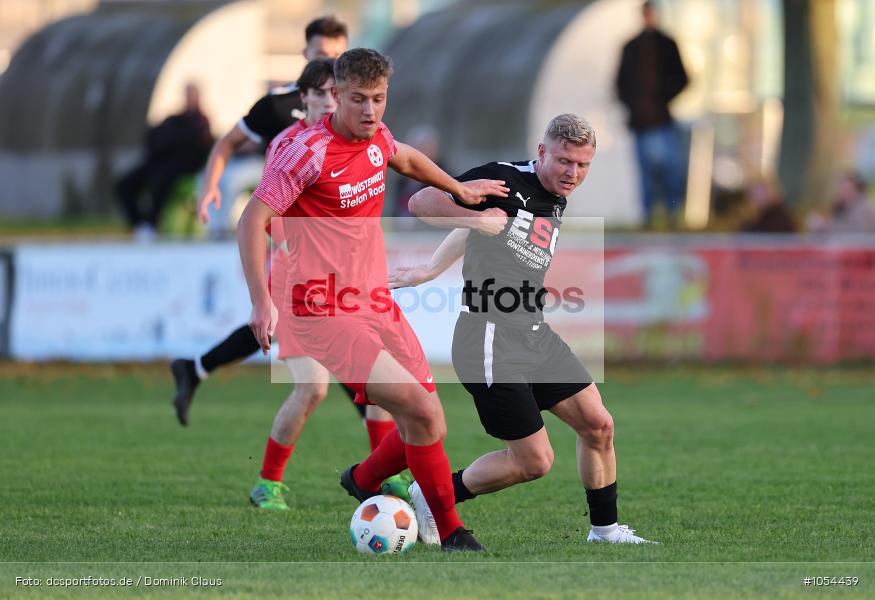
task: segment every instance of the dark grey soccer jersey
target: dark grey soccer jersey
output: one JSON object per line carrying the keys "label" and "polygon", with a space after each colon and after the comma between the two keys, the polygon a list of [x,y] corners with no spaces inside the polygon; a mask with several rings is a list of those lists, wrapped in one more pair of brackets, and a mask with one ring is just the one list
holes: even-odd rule
{"label": "dark grey soccer jersey", "polygon": [[544,279],[556,248],[562,214],[567,204],[566,198],[549,193],[541,184],[534,170],[535,160],[525,162],[493,162],[470,170],[457,178],[461,181],[484,179],[504,180],[510,191],[507,198],[489,196],[484,203],[474,206],[465,205],[457,197],[453,200],[458,204],[477,211],[495,207],[504,210],[508,216],[508,224],[501,234],[490,238],[471,230],[466,247],[463,266],[464,289],[462,302],[471,314],[479,314],[494,322],[521,327],[530,327],[543,321],[542,308],[547,300]]}
{"label": "dark grey soccer jersey", "polygon": [[266,147],[277,134],[305,116],[302,103],[298,89],[294,83],[287,86],[275,88],[256,102],[238,124],[245,134],[253,141]]}

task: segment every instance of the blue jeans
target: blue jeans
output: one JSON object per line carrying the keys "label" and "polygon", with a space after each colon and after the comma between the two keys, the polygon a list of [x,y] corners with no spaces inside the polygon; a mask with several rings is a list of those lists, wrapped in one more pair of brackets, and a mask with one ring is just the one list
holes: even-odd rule
{"label": "blue jeans", "polygon": [[686,176],[686,157],[678,129],[673,123],[634,132],[636,153],[639,170],[643,211],[646,223],[651,222],[654,206],[657,201],[663,201],[671,219],[682,205]]}

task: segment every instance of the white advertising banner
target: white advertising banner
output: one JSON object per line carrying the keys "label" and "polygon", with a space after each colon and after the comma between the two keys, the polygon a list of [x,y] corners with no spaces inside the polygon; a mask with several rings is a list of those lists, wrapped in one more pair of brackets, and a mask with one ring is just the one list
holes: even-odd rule
{"label": "white advertising banner", "polygon": [[[235,242],[216,243],[161,243],[143,246],[123,243],[51,245],[20,245],[15,250],[16,265],[12,317],[10,325],[10,357],[21,360],[122,361],[155,360],[203,353],[235,329],[248,321],[251,306]],[[409,304],[419,300],[407,290],[397,290],[395,294],[408,317],[430,361],[449,363],[456,311],[424,312]],[[420,244],[419,251],[411,253],[408,242],[403,255],[387,243],[389,265],[426,263],[441,236]],[[445,287],[458,286],[460,263],[434,282]]]}
{"label": "white advertising banner", "polygon": [[167,243],[136,245],[119,243],[71,245],[20,245],[15,250],[15,277],[10,337],[10,354],[14,359],[35,360],[117,361],[157,359],[192,355],[206,350],[248,319],[250,306],[236,245],[232,243]]}

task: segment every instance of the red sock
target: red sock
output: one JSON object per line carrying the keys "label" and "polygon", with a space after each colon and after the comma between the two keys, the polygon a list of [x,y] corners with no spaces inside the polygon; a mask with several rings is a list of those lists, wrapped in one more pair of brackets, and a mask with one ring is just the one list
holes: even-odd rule
{"label": "red sock", "polygon": [[261,478],[273,481],[282,481],[285,468],[291,454],[294,448],[294,444],[288,446],[280,444],[269,436],[263,459],[261,474]]}
{"label": "red sock", "polygon": [[378,490],[383,480],[402,471],[407,468],[407,463],[405,446],[401,439],[397,428],[393,428],[389,433],[384,436],[380,443],[365,460],[358,465],[353,472],[353,478],[358,486],[364,490],[371,491]]}
{"label": "red sock", "polygon": [[427,446],[405,445],[407,460],[410,469],[419,485],[432,512],[442,541],[446,539],[452,532],[463,525],[455,509],[455,496],[449,462],[441,441]]}
{"label": "red sock", "polygon": [[378,420],[365,419],[365,423],[369,438],[371,451],[375,450],[386,434],[396,427],[393,420],[386,421]]}

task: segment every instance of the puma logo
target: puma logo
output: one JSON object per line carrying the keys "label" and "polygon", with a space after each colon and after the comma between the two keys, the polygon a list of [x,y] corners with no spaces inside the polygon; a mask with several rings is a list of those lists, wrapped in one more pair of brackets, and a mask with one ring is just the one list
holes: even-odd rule
{"label": "puma logo", "polygon": [[516,195],[522,202],[525,208],[526,206],[527,208],[527,201],[532,197],[528,197],[524,198],[521,194],[522,193],[517,192]]}

